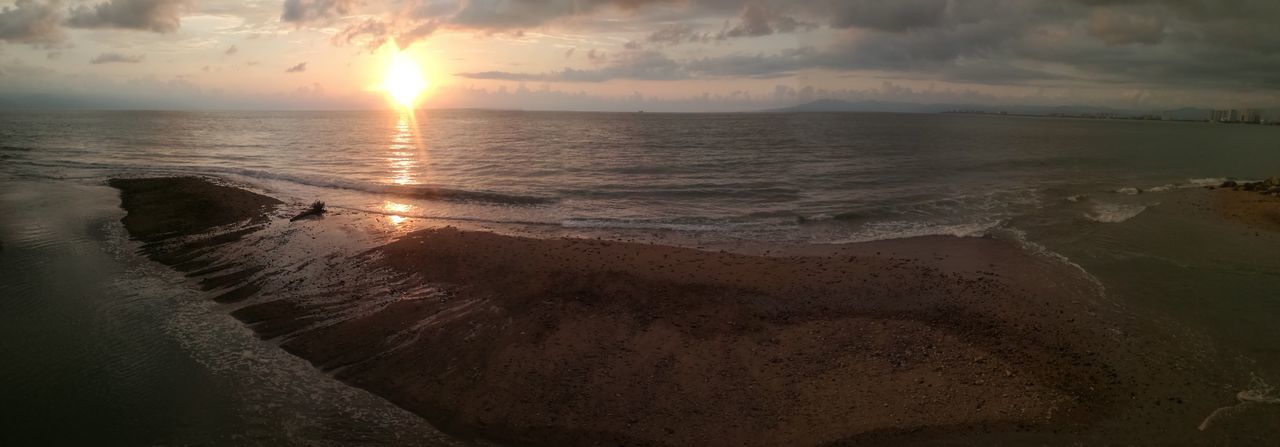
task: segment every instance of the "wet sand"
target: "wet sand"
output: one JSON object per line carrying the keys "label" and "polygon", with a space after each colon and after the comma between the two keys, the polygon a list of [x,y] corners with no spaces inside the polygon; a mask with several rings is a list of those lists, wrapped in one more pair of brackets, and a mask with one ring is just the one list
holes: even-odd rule
{"label": "wet sand", "polygon": [[[145,240],[174,228],[201,235],[147,241],[146,253],[195,277],[259,334],[349,383],[377,393],[455,435],[518,445],[803,445],[1022,440],[1036,442],[1197,439],[1202,418],[1223,404],[1223,385],[1201,375],[1199,356],[1179,351],[1195,343],[1162,334],[1151,338],[1082,272],[1004,241],[981,238],[932,237],[839,246],[812,246],[767,255],[707,251],[658,245],[578,239],[534,239],[444,227],[419,231],[301,276],[250,259],[219,257],[216,249],[260,230],[255,220],[288,220],[280,213],[264,215],[276,203],[176,179],[165,188],[142,189],[116,182],[134,228],[162,228],[134,235]],[[221,201],[238,212],[226,218],[160,225],[149,220],[150,210],[192,200]],[[166,210],[164,223],[183,213]]]}
{"label": "wet sand", "polygon": [[1235,190],[1228,188],[1220,188],[1216,193],[1215,207],[1220,214],[1256,228],[1272,231],[1280,231],[1280,197],[1260,193],[1253,191]]}

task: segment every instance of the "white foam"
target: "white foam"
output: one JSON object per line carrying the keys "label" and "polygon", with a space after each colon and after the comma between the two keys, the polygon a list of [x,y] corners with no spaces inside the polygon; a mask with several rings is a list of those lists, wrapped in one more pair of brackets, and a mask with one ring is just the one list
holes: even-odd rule
{"label": "white foam", "polygon": [[1095,202],[1092,206],[1092,212],[1085,213],[1084,217],[1092,221],[1102,223],[1119,223],[1124,222],[1137,216],[1147,209],[1147,206],[1134,204],[1122,204]]}
{"label": "white foam", "polygon": [[1196,187],[1211,186],[1217,186],[1227,181],[1227,178],[1193,178],[1188,180],[1189,184]]}
{"label": "white foam", "polygon": [[723,226],[707,224],[684,223],[656,220],[595,219],[572,218],[561,221],[560,226],[567,228],[606,229],[626,229],[659,230],[698,232],[710,232],[724,230]]}
{"label": "white foam", "polygon": [[1236,396],[1239,403],[1233,406],[1220,407],[1207,416],[1197,428],[1201,431],[1205,431],[1211,428],[1218,419],[1228,419],[1238,416],[1242,413],[1250,411],[1251,407],[1258,405],[1273,405],[1280,404],[1280,391],[1269,385],[1258,376],[1254,375],[1249,388],[1239,392]]}
{"label": "white foam", "polygon": [[1116,193],[1128,195],[1137,195],[1143,191],[1139,189],[1134,187],[1124,187],[1126,188],[1121,188],[1114,191]]}
{"label": "white foam", "polygon": [[808,217],[802,217],[799,219],[803,222],[812,222],[827,221],[834,220],[835,216],[826,213],[823,213]]}
{"label": "white foam", "polygon": [[1023,230],[1011,227],[1000,227],[988,232],[990,236],[1012,241],[1025,251],[1037,256],[1044,257],[1068,266],[1076,270],[1095,287],[1096,294],[1101,297],[1106,297],[1106,287],[1101,281],[1081,266],[1064,255],[1053,251],[1038,243],[1031,241]]}
{"label": "white foam", "polygon": [[985,236],[988,231],[1001,225],[1002,221],[990,221],[948,224],[913,221],[885,221],[883,222],[871,222],[861,227],[856,233],[832,242],[837,243],[850,243],[900,239],[929,236],[980,237]]}

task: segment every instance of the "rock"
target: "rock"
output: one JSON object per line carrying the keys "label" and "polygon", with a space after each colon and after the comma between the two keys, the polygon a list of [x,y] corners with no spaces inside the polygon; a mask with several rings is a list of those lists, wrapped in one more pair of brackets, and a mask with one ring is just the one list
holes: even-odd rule
{"label": "rock", "polygon": [[1230,180],[1228,180],[1221,184],[1220,188],[1234,188],[1238,186],[1238,183],[1234,181]]}
{"label": "rock", "polygon": [[1280,178],[1276,177],[1269,177],[1265,182],[1266,186],[1270,187],[1279,186],[1280,186]]}

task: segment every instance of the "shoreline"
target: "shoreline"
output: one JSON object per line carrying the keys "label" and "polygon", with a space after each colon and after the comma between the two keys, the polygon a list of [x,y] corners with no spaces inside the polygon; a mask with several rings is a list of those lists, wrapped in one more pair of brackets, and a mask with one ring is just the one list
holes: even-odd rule
{"label": "shoreline", "polygon": [[[1149,400],[1166,399],[1198,360],[1181,358],[1105,299],[1080,273],[993,239],[931,237],[807,248],[799,256],[762,256],[613,241],[516,237],[444,227],[419,230],[354,256],[307,260],[292,272],[251,256],[232,258],[221,252],[282,219],[275,199],[205,181],[150,179],[111,181],[122,193],[126,224],[151,258],[188,274],[264,338],[279,339],[281,347],[349,383],[376,393],[457,436],[524,445],[591,445],[610,442],[644,445],[746,445],[927,442],[931,440],[1032,438],[1046,442],[1123,437],[1127,424],[1152,418],[1187,430],[1162,430],[1172,440],[1183,439],[1216,404],[1209,390],[1179,390],[1177,411],[1152,416]],[[225,205],[233,218],[208,220],[173,206],[194,199]],[[165,188],[141,188],[129,182],[159,182]]]}

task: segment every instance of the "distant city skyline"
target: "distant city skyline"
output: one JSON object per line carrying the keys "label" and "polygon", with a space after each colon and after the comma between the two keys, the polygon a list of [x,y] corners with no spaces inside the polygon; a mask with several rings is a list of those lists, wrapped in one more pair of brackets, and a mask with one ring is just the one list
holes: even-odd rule
{"label": "distant city skyline", "polygon": [[1098,106],[1154,112],[1184,107],[1267,110],[1280,106],[1280,35],[1272,30],[1280,18],[1280,2],[1265,0],[1212,1],[1206,0],[908,0],[904,1],[752,0],[397,0],[263,0],[0,0],[0,108],[251,109],[376,109],[389,107],[378,86],[389,55],[399,51],[419,61],[430,84],[420,107],[558,110],[748,111],[792,106],[820,99],[1004,106]]}

